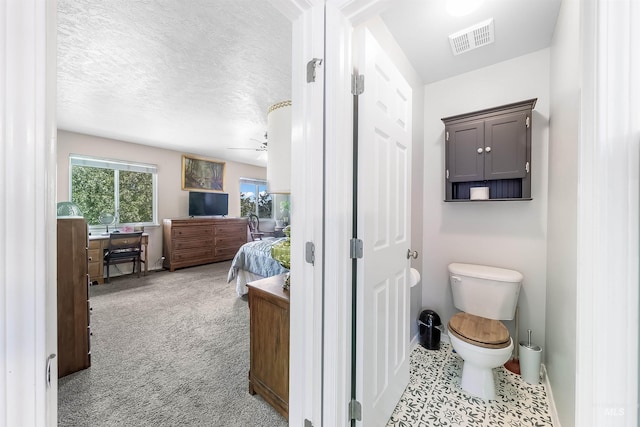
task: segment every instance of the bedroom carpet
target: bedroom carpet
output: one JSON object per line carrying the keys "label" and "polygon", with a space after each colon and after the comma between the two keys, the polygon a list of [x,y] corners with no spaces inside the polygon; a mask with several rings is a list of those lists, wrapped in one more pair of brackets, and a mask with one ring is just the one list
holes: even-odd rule
{"label": "bedroom carpet", "polygon": [[226,284],[230,261],[169,272],[160,270],[138,278],[133,275],[112,278],[110,284],[90,286],[92,338],[91,342],[92,366],[88,369],[60,378],[58,386],[58,421],[60,426],[285,426],[287,421],[260,397],[248,394],[249,346],[249,314],[246,298],[238,298],[234,284]]}

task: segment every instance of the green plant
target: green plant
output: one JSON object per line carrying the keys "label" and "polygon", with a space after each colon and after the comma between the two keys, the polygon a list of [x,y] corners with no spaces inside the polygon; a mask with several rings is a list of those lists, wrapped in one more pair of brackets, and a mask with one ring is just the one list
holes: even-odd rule
{"label": "green plant", "polygon": [[283,218],[287,218],[289,217],[290,207],[290,201],[288,200],[282,200],[280,203],[280,209]]}

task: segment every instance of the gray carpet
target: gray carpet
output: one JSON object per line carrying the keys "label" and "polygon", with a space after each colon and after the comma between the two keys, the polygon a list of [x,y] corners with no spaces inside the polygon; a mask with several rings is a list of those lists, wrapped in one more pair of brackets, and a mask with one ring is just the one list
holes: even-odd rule
{"label": "gray carpet", "polygon": [[110,284],[92,286],[90,290],[92,311],[91,322],[93,334],[91,343],[92,367],[59,379],[58,419],[61,426],[287,426],[286,420],[257,395],[248,394],[249,346],[249,313],[246,299],[237,298],[234,284],[226,284],[226,277],[230,262],[224,262],[169,272],[165,271],[151,272],[145,277],[127,276],[112,278]]}

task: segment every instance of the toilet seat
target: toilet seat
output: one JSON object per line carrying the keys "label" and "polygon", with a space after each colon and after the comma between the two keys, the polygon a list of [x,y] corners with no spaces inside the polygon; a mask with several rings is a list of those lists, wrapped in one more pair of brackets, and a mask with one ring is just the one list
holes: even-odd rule
{"label": "toilet seat", "polygon": [[489,349],[501,349],[509,346],[511,342],[509,332],[502,322],[477,316],[463,312],[459,312],[449,320],[448,328],[450,332],[460,339],[470,344]]}

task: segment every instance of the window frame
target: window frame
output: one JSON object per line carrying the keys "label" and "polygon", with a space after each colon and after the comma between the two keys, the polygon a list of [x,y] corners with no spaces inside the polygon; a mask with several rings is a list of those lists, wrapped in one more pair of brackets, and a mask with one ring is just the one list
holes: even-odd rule
{"label": "window frame", "polygon": [[[117,220],[114,225],[118,227],[125,226],[141,227],[150,226],[158,226],[158,178],[157,165],[123,160],[104,158],[93,156],[69,154],[69,200],[73,199],[73,182],[72,175],[74,166],[89,167],[107,169],[114,171],[114,208]],[[137,172],[140,173],[150,173],[152,177],[152,222],[147,222],[123,223],[119,221],[120,196],[119,183],[119,171]],[[89,230],[95,230],[104,228],[105,226],[101,224],[88,224]]]}
{"label": "window frame", "polygon": [[[255,204],[255,210],[253,213],[258,216],[259,219],[273,219],[275,214],[274,199],[273,195],[267,191],[267,179],[249,178],[242,178],[242,176],[239,180],[239,186],[241,190],[243,184],[251,184],[255,185],[256,190],[255,195],[256,199]],[[259,201],[259,191],[258,191],[259,186],[264,186],[266,194],[271,198],[271,215],[268,217],[260,217],[258,199]],[[241,210],[242,208],[242,196],[241,198],[242,190],[239,193],[240,198]]]}

